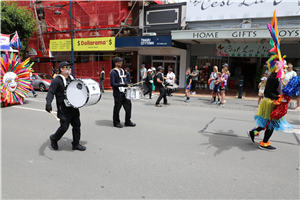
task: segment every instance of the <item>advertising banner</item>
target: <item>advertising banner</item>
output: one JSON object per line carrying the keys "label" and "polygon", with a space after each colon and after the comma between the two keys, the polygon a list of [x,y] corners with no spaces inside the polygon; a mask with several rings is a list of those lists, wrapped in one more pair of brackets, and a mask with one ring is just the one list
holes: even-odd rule
{"label": "advertising banner", "polygon": [[[115,49],[115,38],[113,37],[100,37],[98,38],[87,38],[73,39],[73,47],[74,51],[114,51]],[[63,39],[61,40],[50,40],[50,51],[71,51],[71,39]]]}
{"label": "advertising banner", "polygon": [[216,47],[216,56],[226,56],[245,57],[269,57],[270,55],[269,50],[270,52],[271,46],[270,44],[217,44]]}
{"label": "advertising banner", "polygon": [[1,50],[10,50],[10,35],[4,34],[0,34],[0,42]]}
{"label": "advertising banner", "polygon": [[214,20],[237,19],[262,18],[268,17],[272,17],[275,9],[277,17],[284,16],[300,16],[299,7],[300,9],[299,0],[212,0],[187,0],[187,21],[203,21]]}
{"label": "advertising banner", "polygon": [[126,37],[116,38],[116,47],[164,47],[169,46],[169,48],[172,44],[172,37],[170,36],[152,36],[148,37],[142,36],[144,37]]}

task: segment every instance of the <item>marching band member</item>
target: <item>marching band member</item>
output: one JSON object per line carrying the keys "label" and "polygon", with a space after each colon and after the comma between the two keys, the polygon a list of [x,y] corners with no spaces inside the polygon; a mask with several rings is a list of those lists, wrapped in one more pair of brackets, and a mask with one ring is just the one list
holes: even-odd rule
{"label": "marching band member", "polygon": [[55,95],[58,112],[57,114],[60,119],[60,126],[54,134],[50,136],[51,146],[54,150],[58,150],[58,142],[62,137],[68,129],[70,124],[73,126],[72,132],[73,136],[72,149],[74,150],[85,151],[86,147],[79,144],[80,139],[81,135],[81,126],[79,109],[71,107],[66,106],[64,102],[65,99],[64,94],[66,87],[66,85],[70,83],[74,78],[70,74],[71,71],[69,66],[73,64],[66,61],[64,61],[59,64],[60,75],[59,73],[52,81],[46,98],[46,111],[50,113],[52,109],[51,103]]}
{"label": "marching band member", "polygon": [[125,87],[128,86],[129,82],[127,82],[124,76],[124,71],[125,70],[121,69],[123,63],[123,59],[119,57],[115,57],[113,60],[115,64],[115,68],[111,70],[110,75],[110,83],[113,89],[114,102],[113,117],[113,125],[118,128],[122,128],[123,127],[120,123],[119,113],[122,105],[125,111],[125,126],[129,126],[132,127],[136,126],[136,124],[131,122],[131,113],[132,105],[130,100],[125,97]]}
{"label": "marching band member", "polygon": [[160,96],[158,98],[156,102],[156,107],[163,107],[160,104],[161,99],[163,98],[164,105],[169,105],[171,104],[167,102],[166,91],[166,89],[164,87],[164,79],[168,79],[165,77],[164,77],[163,73],[162,73],[164,69],[162,66],[159,66],[157,69],[158,72],[155,77],[157,83],[157,87],[158,87],[160,92]]}

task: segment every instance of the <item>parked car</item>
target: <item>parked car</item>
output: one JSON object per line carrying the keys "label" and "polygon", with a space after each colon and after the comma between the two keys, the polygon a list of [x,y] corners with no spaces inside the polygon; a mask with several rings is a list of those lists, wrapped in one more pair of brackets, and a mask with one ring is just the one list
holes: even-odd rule
{"label": "parked car", "polygon": [[33,87],[34,89],[38,89],[43,92],[44,91],[50,90],[49,89],[50,85],[53,78],[49,75],[44,73],[33,73],[32,76],[33,83]]}

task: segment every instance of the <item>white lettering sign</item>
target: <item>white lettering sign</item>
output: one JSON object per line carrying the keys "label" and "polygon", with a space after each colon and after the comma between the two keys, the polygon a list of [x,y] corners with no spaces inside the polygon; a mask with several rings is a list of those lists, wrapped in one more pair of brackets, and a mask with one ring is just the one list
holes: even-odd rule
{"label": "white lettering sign", "polygon": [[187,21],[198,21],[217,20],[234,19],[238,19],[259,18],[272,17],[275,9],[276,11],[276,16],[300,16],[300,2],[297,0],[187,0]]}
{"label": "white lettering sign", "polygon": [[269,57],[270,55],[269,50],[270,52],[271,46],[270,44],[217,44],[216,47],[216,55],[219,56],[228,56],[247,57]]}

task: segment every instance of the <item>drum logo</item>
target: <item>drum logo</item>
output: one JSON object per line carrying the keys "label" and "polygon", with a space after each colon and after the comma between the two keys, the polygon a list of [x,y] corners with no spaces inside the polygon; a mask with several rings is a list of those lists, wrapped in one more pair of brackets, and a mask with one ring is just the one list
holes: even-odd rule
{"label": "drum logo", "polygon": [[76,87],[80,90],[82,89],[82,84],[80,83],[78,83]]}
{"label": "drum logo", "polygon": [[95,86],[92,86],[92,89],[95,90],[96,90]]}

